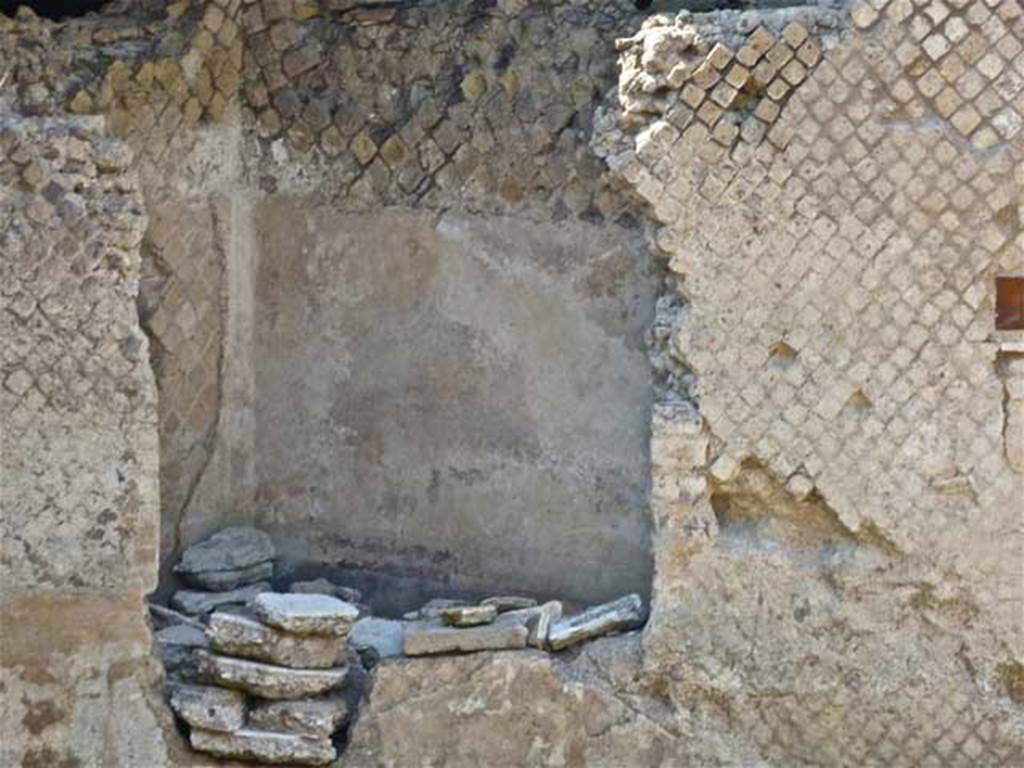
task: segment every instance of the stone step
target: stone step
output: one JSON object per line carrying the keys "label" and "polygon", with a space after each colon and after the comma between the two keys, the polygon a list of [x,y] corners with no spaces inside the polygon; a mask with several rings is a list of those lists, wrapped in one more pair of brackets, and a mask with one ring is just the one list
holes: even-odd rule
{"label": "stone step", "polygon": [[224,592],[213,592],[190,590],[180,590],[174,593],[171,599],[171,606],[185,613],[191,615],[201,615],[212,611],[221,606],[232,604],[244,604],[258,595],[270,589],[270,584],[265,582],[255,584]]}
{"label": "stone step", "polygon": [[347,665],[329,669],[297,669],[273,665],[215,654],[208,651],[198,650],[196,654],[198,671],[201,680],[245,692],[264,699],[294,699],[314,697],[341,686],[348,672]]}
{"label": "stone step", "polygon": [[492,623],[464,628],[447,627],[438,620],[411,623],[406,626],[403,643],[403,649],[406,655],[413,656],[446,653],[525,648],[529,631],[522,621],[515,619],[505,619],[503,615]]}
{"label": "stone step", "polygon": [[246,728],[230,733],[218,732],[194,727],[190,733],[190,743],[195,750],[221,757],[255,761],[272,765],[325,765],[337,759],[337,753],[330,739],[267,731]]}
{"label": "stone step", "polygon": [[253,727],[268,731],[283,732],[316,737],[329,737],[343,725],[349,714],[349,709],[346,701],[338,697],[290,701],[263,701],[254,703],[249,713],[248,723]]}
{"label": "stone step", "polygon": [[252,609],[259,619],[268,625],[297,634],[346,636],[360,613],[356,607],[339,599],[322,594],[278,593],[266,592],[255,597],[251,603]]}
{"label": "stone step", "polygon": [[548,634],[548,645],[553,650],[559,650],[580,642],[612,632],[636,628],[643,624],[644,616],[641,598],[636,594],[630,594],[611,602],[591,608],[577,615],[553,623]]}
{"label": "stone step", "polygon": [[229,732],[236,731],[242,728],[246,721],[246,704],[244,695],[240,692],[212,686],[173,684],[168,686],[169,694],[168,698],[172,710],[191,727],[214,731]]}
{"label": "stone step", "polygon": [[346,650],[346,638],[341,636],[321,635],[298,635],[265,625],[253,616],[240,613],[216,612],[210,616],[206,632],[214,649],[225,654],[252,659],[286,667],[313,669],[333,668],[344,662]]}

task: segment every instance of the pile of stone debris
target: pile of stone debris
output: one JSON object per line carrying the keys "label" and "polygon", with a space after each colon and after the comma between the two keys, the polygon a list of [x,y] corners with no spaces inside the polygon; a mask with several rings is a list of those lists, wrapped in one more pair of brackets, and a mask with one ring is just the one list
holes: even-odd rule
{"label": "pile of stone debris", "polygon": [[237,527],[224,530],[186,550],[175,570],[190,587],[173,594],[170,609],[154,606],[154,615],[171,624],[155,633],[168,674],[169,703],[187,727],[192,748],[217,755],[277,764],[320,765],[334,761],[351,710],[356,706],[366,683],[366,668],[382,658],[525,648],[558,651],[595,636],[636,628],[643,623],[643,603],[635,593],[565,618],[561,601],[539,604],[528,597],[490,597],[476,604],[450,599],[435,599],[399,620],[371,616],[358,591],[323,579],[291,583],[288,594],[271,590],[275,551],[269,537],[256,529]]}

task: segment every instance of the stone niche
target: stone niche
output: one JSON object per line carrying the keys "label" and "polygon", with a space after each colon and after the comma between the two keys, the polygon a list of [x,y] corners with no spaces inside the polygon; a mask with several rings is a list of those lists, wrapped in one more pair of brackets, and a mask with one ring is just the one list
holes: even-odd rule
{"label": "stone niche", "polygon": [[387,574],[384,582],[355,581],[380,609],[410,610],[430,592],[506,590],[596,603],[630,591],[649,595],[651,575],[648,499],[648,427],[653,388],[642,337],[650,324],[659,277],[639,230],[576,221],[545,225],[514,218],[424,214],[396,209],[346,214],[297,197],[271,196],[253,209],[253,348],[256,524],[271,533],[284,561],[339,565]]}

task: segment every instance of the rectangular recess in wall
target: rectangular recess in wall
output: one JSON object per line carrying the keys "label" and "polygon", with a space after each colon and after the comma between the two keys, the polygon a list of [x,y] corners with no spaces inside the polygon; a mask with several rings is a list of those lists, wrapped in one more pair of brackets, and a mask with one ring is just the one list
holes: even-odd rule
{"label": "rectangular recess in wall", "polygon": [[996,288],[996,313],[995,326],[997,330],[1024,330],[1024,277],[997,276],[995,280]]}

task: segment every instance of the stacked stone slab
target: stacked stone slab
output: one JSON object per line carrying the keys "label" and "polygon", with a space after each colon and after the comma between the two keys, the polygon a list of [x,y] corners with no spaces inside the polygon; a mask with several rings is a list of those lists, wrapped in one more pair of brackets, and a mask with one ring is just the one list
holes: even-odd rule
{"label": "stacked stone slab", "polygon": [[260,593],[269,591],[275,553],[271,539],[267,534],[252,527],[239,526],[224,529],[185,550],[174,570],[190,588],[177,591],[172,597],[170,606],[188,615],[205,615],[224,605],[242,605]]}
{"label": "stacked stone slab", "polygon": [[331,738],[348,719],[348,706],[339,694],[348,677],[347,638],[359,609],[334,597],[317,594],[284,594],[265,592],[256,595],[244,609],[220,610],[209,616],[206,632],[209,648],[195,651],[198,684],[173,683],[168,696],[173,709],[189,727],[192,748],[218,756],[278,765],[325,765],[338,757]]}

